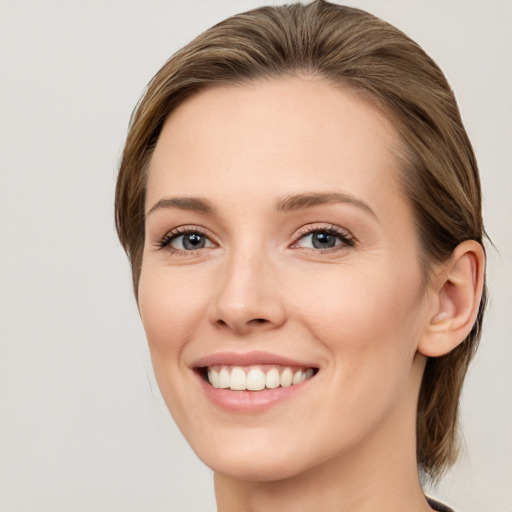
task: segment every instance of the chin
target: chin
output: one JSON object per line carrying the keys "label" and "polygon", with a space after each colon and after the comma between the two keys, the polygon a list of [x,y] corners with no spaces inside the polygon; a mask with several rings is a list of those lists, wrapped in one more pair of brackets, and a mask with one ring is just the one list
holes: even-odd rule
{"label": "chin", "polygon": [[293,477],[302,472],[301,467],[297,465],[295,460],[292,458],[285,459],[280,453],[279,457],[273,456],[266,456],[260,453],[259,457],[250,456],[248,457],[233,453],[231,457],[224,454],[217,456],[208,456],[201,459],[206,465],[216,473],[238,480],[257,482],[265,482],[285,480]]}
{"label": "chin", "polygon": [[252,481],[269,481],[285,479],[296,475],[301,465],[297,458],[297,442],[284,432],[262,426],[245,428],[238,425],[233,428],[216,428],[211,422],[207,432],[204,428],[198,429],[182,429],[187,433],[186,438],[199,459],[214,472],[236,479]]}
{"label": "chin", "polygon": [[[202,435],[195,439],[188,439],[197,456],[213,471],[234,479],[258,482],[278,481],[292,478],[322,463],[322,454],[325,450],[317,449],[316,453],[302,442],[288,430],[284,432],[277,432],[260,428],[256,430],[238,431],[231,431],[225,435]],[[324,453],[325,459],[333,454],[329,450],[329,454]]]}

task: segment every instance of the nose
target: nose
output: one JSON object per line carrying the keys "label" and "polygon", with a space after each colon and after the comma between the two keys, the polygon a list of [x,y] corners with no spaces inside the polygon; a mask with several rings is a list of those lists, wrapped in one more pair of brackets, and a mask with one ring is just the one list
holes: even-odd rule
{"label": "nose", "polygon": [[239,335],[275,329],[283,325],[286,320],[286,313],[282,298],[282,290],[279,284],[279,272],[277,268],[261,256],[253,255],[238,255],[225,262],[225,266],[217,276],[217,287],[214,299],[211,303],[208,313],[209,320],[218,329],[228,329]]}

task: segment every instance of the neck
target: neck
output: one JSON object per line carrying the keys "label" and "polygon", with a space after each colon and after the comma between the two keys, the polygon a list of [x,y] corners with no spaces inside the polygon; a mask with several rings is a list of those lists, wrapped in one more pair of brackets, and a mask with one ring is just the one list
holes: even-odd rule
{"label": "neck", "polygon": [[218,512],[303,512],[317,510],[325,512],[374,512],[378,511],[395,512],[426,512],[431,510],[426,501],[419,482],[416,461],[415,415],[410,413],[411,400],[415,403],[417,399],[417,391],[413,391],[386,419],[372,434],[357,446],[353,446],[323,463],[297,475],[280,481],[245,481],[216,473],[214,479]]}

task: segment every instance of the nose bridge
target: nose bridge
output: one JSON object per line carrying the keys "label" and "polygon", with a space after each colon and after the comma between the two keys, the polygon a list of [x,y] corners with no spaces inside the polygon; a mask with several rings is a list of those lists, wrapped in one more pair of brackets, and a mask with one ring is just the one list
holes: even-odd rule
{"label": "nose bridge", "polygon": [[263,250],[258,250],[249,244],[239,244],[229,255],[224,263],[224,267],[219,274],[219,283],[215,304],[213,304],[211,320],[218,326],[226,326],[238,332],[245,332],[255,329],[263,329],[274,328],[282,324],[284,320],[284,311],[276,285],[277,270],[271,257]]}

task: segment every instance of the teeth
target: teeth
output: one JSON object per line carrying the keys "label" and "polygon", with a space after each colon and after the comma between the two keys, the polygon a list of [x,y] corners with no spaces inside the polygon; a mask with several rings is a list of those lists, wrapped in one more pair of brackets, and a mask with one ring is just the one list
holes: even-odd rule
{"label": "teeth", "polygon": [[276,368],[272,368],[267,372],[266,376],[266,380],[265,384],[267,388],[271,389],[276,388],[280,386],[280,376],[278,371]]}
{"label": "teeth", "polygon": [[271,368],[265,371],[259,367],[246,367],[248,368],[237,367],[219,366],[214,368],[209,368],[207,374],[210,384],[215,388],[229,389],[237,391],[243,390],[258,391],[265,389],[274,389],[280,387],[287,387],[301,383],[310,378],[315,374],[313,368],[305,369],[299,369],[294,371],[289,367],[284,368],[281,372],[277,367]]}
{"label": "teeth", "polygon": [[258,369],[251,369],[247,375],[247,389],[249,390],[256,391],[261,390],[265,388],[266,380],[265,375],[262,370]]}
{"label": "teeth", "polygon": [[291,369],[292,368],[286,368],[282,373],[280,378],[280,382],[282,387],[288,387],[292,385],[293,379],[293,373]]}
{"label": "teeth", "polygon": [[219,387],[218,383],[219,379],[218,372],[214,370],[210,370],[208,373],[208,376],[209,380],[213,387],[217,388]]}
{"label": "teeth", "polygon": [[226,368],[221,368],[219,375],[218,387],[221,388],[229,388],[230,386],[230,373],[228,369]]}
{"label": "teeth", "polygon": [[231,372],[230,379],[230,386],[229,386],[231,390],[243,390],[247,389],[247,382],[246,375],[242,368],[238,367],[234,367]]}
{"label": "teeth", "polygon": [[293,376],[292,384],[298,384],[302,382],[303,381],[303,377],[305,374],[300,370],[296,372],[295,372]]}

